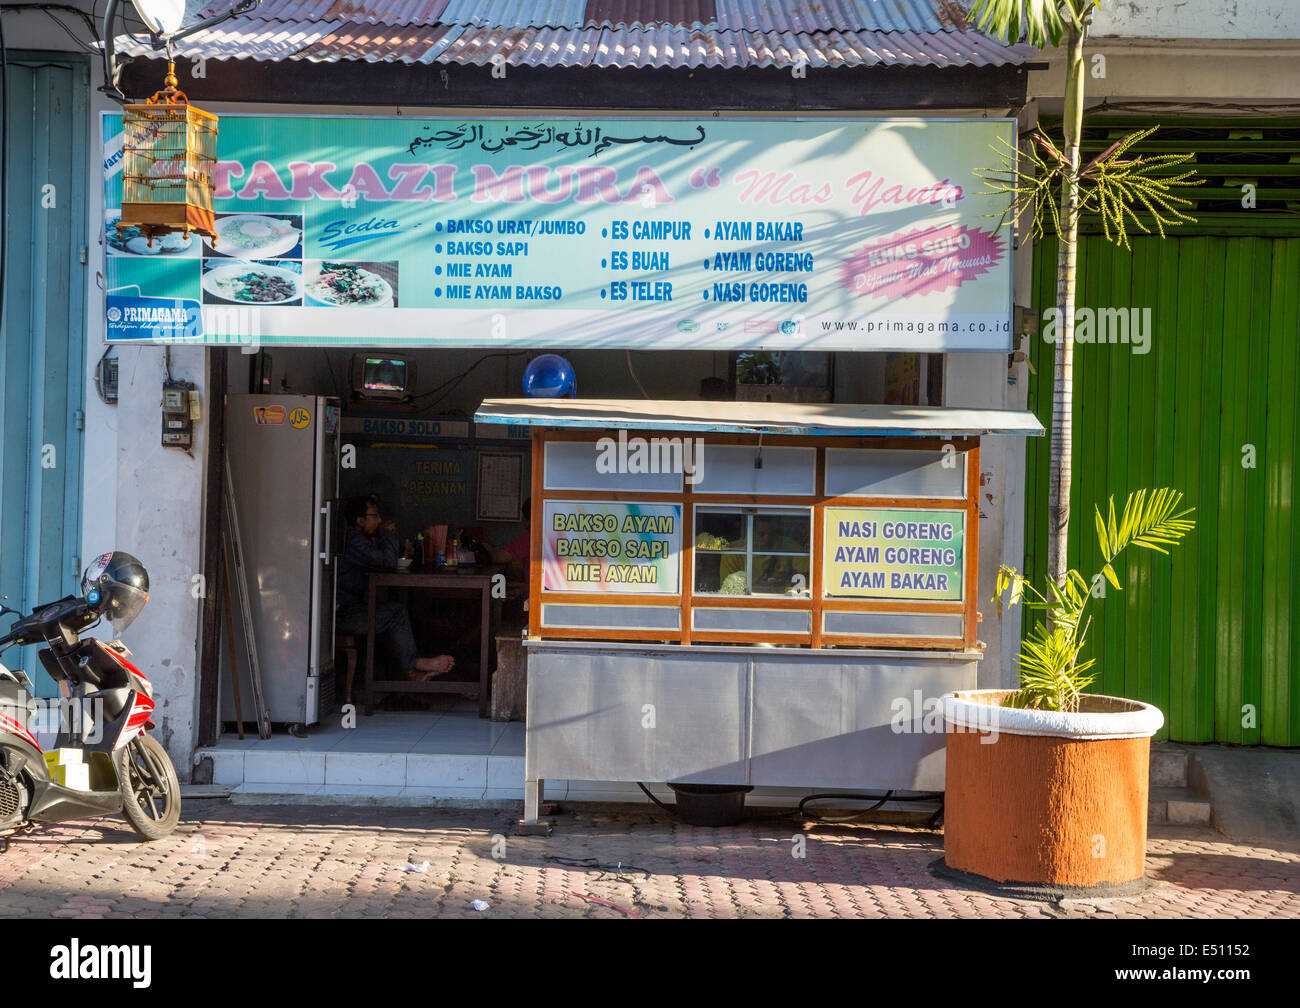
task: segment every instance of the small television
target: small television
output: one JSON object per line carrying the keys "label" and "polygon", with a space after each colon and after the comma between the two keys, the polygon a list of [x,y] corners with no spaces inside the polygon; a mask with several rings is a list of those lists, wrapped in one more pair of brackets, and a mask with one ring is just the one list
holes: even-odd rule
{"label": "small television", "polygon": [[354,356],[352,372],[352,387],[357,398],[375,400],[402,400],[408,397],[414,381],[414,366],[405,356],[382,353],[359,353]]}

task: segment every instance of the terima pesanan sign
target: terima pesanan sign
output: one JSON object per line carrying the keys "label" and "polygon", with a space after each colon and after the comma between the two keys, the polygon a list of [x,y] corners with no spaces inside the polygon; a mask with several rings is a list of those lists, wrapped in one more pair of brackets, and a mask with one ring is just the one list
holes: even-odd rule
{"label": "terima pesanan sign", "polygon": [[[1011,290],[1010,225],[997,226],[1004,198],[985,195],[975,172],[993,163],[998,140],[1014,143],[1014,121],[917,119],[788,121],[599,119],[533,121],[223,116],[215,185],[218,239],[172,236],[152,244],[128,229],[119,233],[121,118],[104,115],[109,339],[113,340],[314,345],[479,346],[958,350],[1010,351]],[[155,299],[169,311],[143,311]]]}

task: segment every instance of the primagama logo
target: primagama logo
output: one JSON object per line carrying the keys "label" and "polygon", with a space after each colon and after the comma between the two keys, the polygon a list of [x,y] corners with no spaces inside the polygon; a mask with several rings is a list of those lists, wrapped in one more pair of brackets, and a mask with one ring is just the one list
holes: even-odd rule
{"label": "primagama logo", "polygon": [[645,438],[637,436],[629,438],[626,430],[619,430],[618,438],[602,437],[597,442],[596,470],[603,474],[683,473],[687,483],[694,485],[703,478],[704,455],[702,438],[660,437]]}
{"label": "primagama logo", "polygon": [[75,937],[66,945],[56,945],[51,948],[50,976],[54,979],[81,980],[95,979],[108,980],[130,980],[136,989],[148,988],[151,983],[151,945],[82,945]]}

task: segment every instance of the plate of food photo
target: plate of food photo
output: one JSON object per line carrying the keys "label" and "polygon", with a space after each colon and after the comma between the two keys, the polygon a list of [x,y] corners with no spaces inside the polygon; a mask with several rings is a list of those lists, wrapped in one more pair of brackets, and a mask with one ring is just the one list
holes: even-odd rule
{"label": "plate of food photo", "polygon": [[382,276],[365,268],[365,264],[335,261],[322,261],[308,264],[304,278],[308,304],[317,306],[340,307],[393,307],[395,293],[392,284]]}
{"label": "plate of food photo", "polygon": [[110,255],[153,257],[182,257],[195,255],[199,247],[199,238],[193,233],[187,235],[177,232],[155,237],[151,244],[138,227],[130,226],[119,230],[117,226],[121,216],[119,210],[106,213],[105,245]]}
{"label": "plate of food photo", "polygon": [[203,275],[202,286],[209,299],[240,304],[281,305],[300,301],[302,294],[302,276],[291,269],[259,263],[236,261],[209,269]]}
{"label": "plate of food photo", "polygon": [[275,216],[256,214],[217,215],[215,226],[217,237],[215,242],[205,237],[204,242],[209,249],[228,256],[252,260],[274,258],[284,255],[297,247],[301,239],[301,229],[290,220]]}

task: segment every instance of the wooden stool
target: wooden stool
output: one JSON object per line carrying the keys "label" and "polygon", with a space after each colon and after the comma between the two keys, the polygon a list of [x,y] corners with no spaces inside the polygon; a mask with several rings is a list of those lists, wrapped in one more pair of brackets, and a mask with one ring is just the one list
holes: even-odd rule
{"label": "wooden stool", "polygon": [[357,637],[353,635],[335,635],[335,661],[337,666],[340,654],[344,657],[346,664],[346,672],[344,696],[344,703],[349,704],[353,703],[352,690],[359,652]]}

